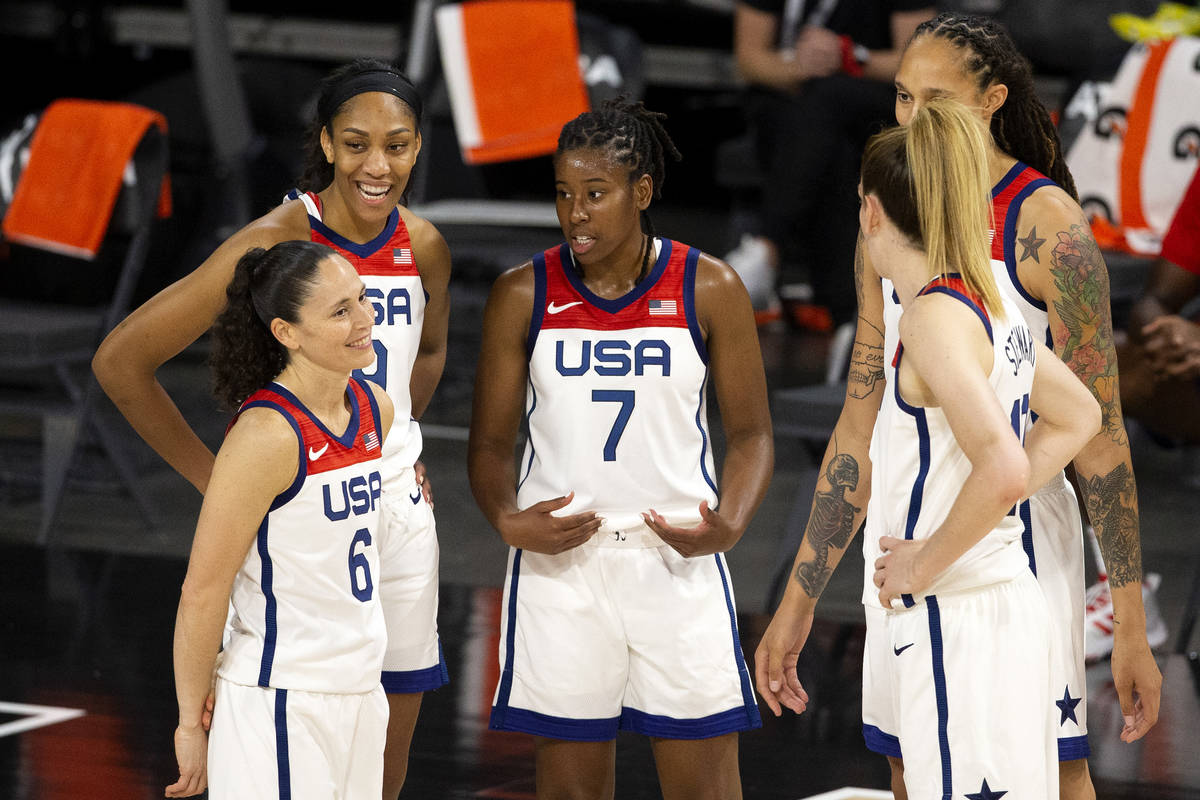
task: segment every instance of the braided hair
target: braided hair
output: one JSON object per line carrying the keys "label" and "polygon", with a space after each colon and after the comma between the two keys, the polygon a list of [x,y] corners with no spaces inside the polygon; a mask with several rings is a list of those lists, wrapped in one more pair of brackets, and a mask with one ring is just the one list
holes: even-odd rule
{"label": "braided hair", "polygon": [[991,19],[947,11],[920,24],[909,43],[927,35],[942,38],[965,53],[965,66],[981,91],[1000,82],[1009,88],[1006,103],[991,118],[991,133],[996,143],[1004,151],[1052,179],[1074,198],[1078,199],[1074,181],[1066,164],[1058,132],[1047,110],[1036,94],[1031,65],[1003,26]]}
{"label": "braided hair", "polygon": [[[653,185],[653,197],[660,198],[665,177],[665,156],[670,155],[676,162],[683,158],[663,125],[666,115],[648,110],[641,101],[630,103],[622,96],[605,101],[598,110],[583,113],[564,125],[558,140],[554,159],[568,151],[584,149],[605,149],[615,162],[629,167],[631,183],[644,174],[649,175]],[[654,236],[655,231],[647,210],[642,210],[641,217],[643,233]]]}

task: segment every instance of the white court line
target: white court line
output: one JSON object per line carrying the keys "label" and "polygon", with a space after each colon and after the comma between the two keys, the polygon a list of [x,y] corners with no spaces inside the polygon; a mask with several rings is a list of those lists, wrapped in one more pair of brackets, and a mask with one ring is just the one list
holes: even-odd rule
{"label": "white court line", "polygon": [[801,799],[799,800],[894,800],[894,794],[890,791],[876,790],[852,787],[846,787]]}
{"label": "white court line", "polygon": [[0,724],[0,738],[30,730],[51,725],[85,715],[85,711],[80,709],[11,703],[0,701],[0,713],[17,714],[24,715],[25,718]]}

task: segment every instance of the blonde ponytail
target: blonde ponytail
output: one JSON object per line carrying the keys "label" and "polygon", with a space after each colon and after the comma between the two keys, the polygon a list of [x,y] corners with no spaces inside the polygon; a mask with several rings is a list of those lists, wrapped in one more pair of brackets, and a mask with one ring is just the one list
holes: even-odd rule
{"label": "blonde ponytail", "polygon": [[939,98],[920,108],[908,126],[907,161],[913,184],[919,222],[932,275],[959,272],[968,287],[981,297],[990,314],[1003,316],[999,292],[991,268],[991,250],[988,232],[992,225],[987,139],[981,120],[961,103]]}
{"label": "blonde ponytail", "polygon": [[957,271],[969,289],[979,296],[990,314],[1003,318],[1000,293],[991,270],[991,253],[988,230],[993,226],[988,165],[988,139],[982,121],[961,103],[947,99],[936,99],[921,107],[906,128],[893,128],[872,137],[864,152],[861,177],[863,194],[876,194],[889,218],[912,242],[926,253],[931,277]]}

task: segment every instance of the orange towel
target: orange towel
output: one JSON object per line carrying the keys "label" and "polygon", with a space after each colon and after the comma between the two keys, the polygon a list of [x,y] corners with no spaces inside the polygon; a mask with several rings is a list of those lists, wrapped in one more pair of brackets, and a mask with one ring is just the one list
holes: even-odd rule
{"label": "orange towel", "polygon": [[553,153],[562,125],[590,108],[588,95],[579,66],[579,45],[574,3],[566,0],[468,0],[439,7],[436,20],[442,61],[460,149],[465,163],[478,164],[521,159]]}
{"label": "orange towel", "polygon": [[[49,105],[43,112],[31,142],[28,164],[19,180],[10,206],[1,226],[7,240],[89,260],[95,258],[106,233],[121,185],[124,171],[150,124],[167,133],[167,119],[158,111],[127,103],[62,98]],[[160,190],[158,214],[162,218],[170,215],[170,188],[165,178]]]}

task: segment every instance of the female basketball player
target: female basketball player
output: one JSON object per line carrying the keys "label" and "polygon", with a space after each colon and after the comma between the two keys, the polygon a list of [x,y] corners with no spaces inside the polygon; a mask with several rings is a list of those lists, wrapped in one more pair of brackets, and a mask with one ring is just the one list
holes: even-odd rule
{"label": "female basketball player", "polygon": [[[761,726],[738,638],[732,589],[723,553],[738,543],[763,497],[773,469],[773,445],[761,355],[749,296],[730,266],[684,244],[656,236],[646,211],[664,183],[664,153],[679,157],[656,112],[618,101],[578,117],[563,127],[554,158],[557,214],[566,242],[503,274],[494,285],[485,312],[469,447],[470,480],[479,507],[510,547],[498,684],[489,727],[534,735],[538,797],[612,798],[615,784],[615,740],[620,729],[650,736],[664,798],[741,798],[736,732]],[[707,421],[706,393],[711,378],[727,443],[719,491]],[[512,455],[523,421],[529,432],[518,476]]]}
{"label": "female basketball player", "polygon": [[[1073,465],[1090,521],[1099,538],[1116,608],[1112,671],[1126,723],[1121,738],[1129,743],[1143,736],[1157,721],[1161,677],[1146,639],[1136,489],[1119,400],[1106,268],[1077,201],[1052,121],[1035,92],[1030,68],[1003,27],[992,21],[948,12],[920,26],[906,49],[897,73],[897,118],[903,125],[921,105],[936,97],[952,97],[973,108],[989,125],[992,137],[987,156],[994,210],[993,268],[1000,289],[1014,299],[1038,341],[1048,341],[1102,405],[1103,429],[1077,456]],[[1058,725],[1061,797],[1077,800],[1094,797],[1087,762],[1083,634],[1083,547],[1075,495],[1065,480],[1054,479],[1021,510],[1028,519],[1027,550],[1049,603],[1057,653],[1055,701],[1047,710]],[[894,337],[892,299],[880,287],[868,258],[856,259],[860,313],[846,400],[821,470],[841,461],[869,471],[868,443],[885,385],[885,333]],[[802,649],[815,603],[850,540],[822,522],[826,515],[810,519],[800,557],[812,563],[801,583],[786,645],[756,658],[760,686],[769,693],[771,684],[783,686],[782,668]],[[878,735],[874,720],[863,720],[868,747],[889,757],[898,798],[903,797],[902,762],[894,742]],[[857,530],[871,493],[868,480],[833,497]],[[817,497],[830,494],[822,484]]]}
{"label": "female basketball player", "polygon": [[[350,376],[372,362],[372,313],[363,281],[347,261],[322,244],[289,240],[266,250],[254,248],[239,260],[228,290],[228,306],[215,323],[212,362],[215,392],[224,403],[239,410],[219,450],[207,485],[178,609],[173,653],[180,721],[174,738],[181,777],[165,791],[168,797],[193,796],[208,788],[211,798],[275,798],[289,796],[293,784],[323,796],[377,800],[381,792],[387,705],[379,679],[386,643],[385,622],[374,582],[380,570],[374,539],[381,523],[382,448],[393,419],[393,405],[382,388]],[[223,654],[216,681],[217,701],[209,735],[201,722],[219,650]],[[223,649],[223,630],[229,609],[233,610]]]}
{"label": "female basketball player", "polygon": [[985,221],[989,213],[985,133],[973,113],[953,100],[927,102],[904,127],[877,136],[863,158],[861,226],[865,250],[901,308],[892,374],[872,439],[872,491],[863,543],[870,579],[863,600],[884,612],[867,615],[868,627],[883,625],[888,652],[884,683],[863,701],[884,699],[905,763],[904,782],[910,798],[1011,792],[1015,796],[1056,797],[1058,790],[1056,727],[1044,710],[1051,701],[1051,635],[1045,598],[1030,569],[1022,541],[1024,526],[1016,505],[1054,477],[1100,428],[1100,407],[1069,369],[1033,335],[1015,303],[999,291],[992,273]]}
{"label": "female basketball player", "polygon": [[385,453],[385,528],[379,542],[389,643],[383,679],[390,706],[385,799],[397,796],[406,775],[408,752],[423,692],[447,682],[437,635],[438,547],[428,492],[422,498],[414,470],[422,446],[418,419],[430,400],[444,367],[448,314],[449,250],[436,227],[405,209],[402,200],[421,145],[421,99],[409,80],[388,64],[364,58],[331,72],[321,87],[310,135],[306,171],[296,200],[280,205],[233,235],[194,271],[140,306],[105,339],[94,360],[95,373],[115,403],[143,438],[202,493],[207,487],[214,456],[192,430],[154,377],[156,369],[199,338],[212,324],[225,303],[224,292],[239,257],[249,249],[294,239],[321,241],[341,253],[362,275],[375,313],[375,360],[361,374],[388,390],[400,421]]}

